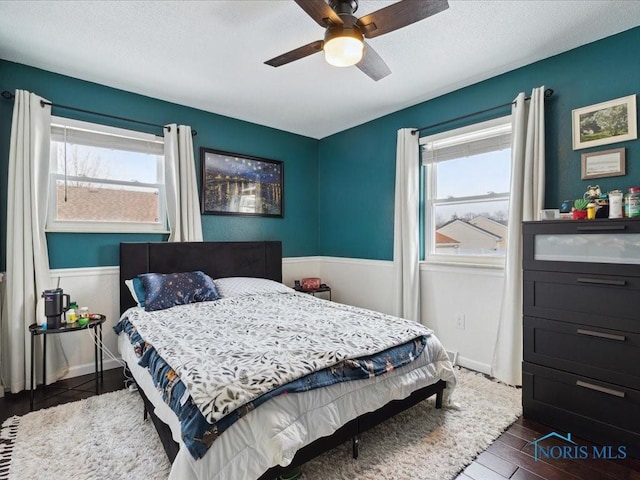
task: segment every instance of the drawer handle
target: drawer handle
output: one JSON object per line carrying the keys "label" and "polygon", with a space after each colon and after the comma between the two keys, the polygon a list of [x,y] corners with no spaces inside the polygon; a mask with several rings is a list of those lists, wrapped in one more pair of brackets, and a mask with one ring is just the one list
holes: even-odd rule
{"label": "drawer handle", "polygon": [[577,334],[590,336],[619,341],[625,341],[626,337],[622,335],[618,335],[605,333],[589,330],[577,329]]}
{"label": "drawer handle", "polygon": [[625,392],[623,392],[593,384],[578,380],[575,385],[586,388],[603,393],[622,398],[626,397],[625,396]]}
{"label": "drawer handle", "polygon": [[604,285],[621,286],[625,286],[627,282],[624,280],[617,280],[599,279],[581,277],[576,280],[580,283],[595,284]]}
{"label": "drawer handle", "polygon": [[579,226],[577,227],[577,231],[617,231],[624,230],[626,229],[626,225],[618,225],[614,226]]}

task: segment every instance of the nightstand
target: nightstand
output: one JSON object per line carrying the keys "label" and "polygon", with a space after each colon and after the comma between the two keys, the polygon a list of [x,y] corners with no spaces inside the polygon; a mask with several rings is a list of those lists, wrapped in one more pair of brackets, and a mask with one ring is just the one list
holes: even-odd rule
{"label": "nightstand", "polygon": [[306,290],[305,290],[300,287],[294,287],[294,290],[299,291],[297,292],[307,293],[312,295],[315,296],[319,293],[324,293],[328,292],[328,296],[330,301],[331,299],[331,289],[328,285],[322,284],[318,289]]}
{"label": "nightstand", "polygon": [[30,409],[33,410],[34,397],[35,357],[35,338],[41,335],[43,339],[43,389],[46,389],[46,344],[47,336],[51,334],[60,334],[90,329],[94,329],[94,333],[97,338],[94,345],[95,378],[96,394],[99,394],[98,372],[100,375],[100,379],[103,380],[103,360],[102,337],[102,325],[106,320],[106,316],[99,314],[92,314],[88,323],[84,325],[80,325],[78,321],[71,323],[62,323],[59,328],[44,328],[39,324],[33,324],[28,327],[31,334],[31,350]]}

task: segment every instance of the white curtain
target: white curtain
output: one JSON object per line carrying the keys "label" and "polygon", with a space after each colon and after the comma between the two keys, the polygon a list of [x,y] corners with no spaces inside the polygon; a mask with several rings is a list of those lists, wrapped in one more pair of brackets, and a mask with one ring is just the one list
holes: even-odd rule
{"label": "white curtain", "polygon": [[511,184],[508,225],[508,244],[506,254],[502,303],[497,338],[492,365],[492,376],[508,384],[522,385],[521,363],[522,355],[522,221],[537,220],[544,203],[545,160],[544,98],[544,86],[533,89],[528,106],[523,92],[516,98],[512,111],[512,161]]}
{"label": "white curtain", "polygon": [[[51,286],[45,229],[49,184],[50,140],[51,106],[41,104],[41,97],[23,90],[16,90],[11,131],[8,174],[7,216],[6,293],[2,314],[2,362],[4,383],[14,393],[30,387],[31,356],[29,325],[41,321],[44,317],[44,304],[40,294]],[[68,366],[58,336],[52,334],[47,340],[47,383],[51,383],[68,373]],[[38,375],[37,379],[41,382],[40,353],[36,357]]]}
{"label": "white curtain", "polygon": [[165,178],[168,216],[171,232],[169,242],[197,241],[203,240],[200,210],[195,167],[191,127],[182,125],[173,124],[165,126],[164,148],[165,152]]}
{"label": "white curtain", "polygon": [[394,229],[394,259],[396,294],[395,312],[397,316],[420,322],[419,236],[419,142],[418,135],[411,132],[415,129],[406,128],[398,130],[397,141]]}

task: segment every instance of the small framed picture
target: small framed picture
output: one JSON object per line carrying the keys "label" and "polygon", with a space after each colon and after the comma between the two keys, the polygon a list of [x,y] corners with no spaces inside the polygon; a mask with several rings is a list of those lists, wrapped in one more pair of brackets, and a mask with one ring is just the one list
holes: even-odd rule
{"label": "small framed picture", "polygon": [[591,179],[626,175],[625,148],[619,148],[610,150],[586,153],[582,154],[581,163],[582,179]]}
{"label": "small framed picture", "polygon": [[573,150],[581,149],[637,139],[636,94],[609,101],[572,110],[572,124]]}
{"label": "small framed picture", "polygon": [[256,216],[283,218],[284,194],[284,166],[282,161],[272,160],[239,154],[215,150],[202,147],[200,151],[202,169],[201,202],[201,214]]}

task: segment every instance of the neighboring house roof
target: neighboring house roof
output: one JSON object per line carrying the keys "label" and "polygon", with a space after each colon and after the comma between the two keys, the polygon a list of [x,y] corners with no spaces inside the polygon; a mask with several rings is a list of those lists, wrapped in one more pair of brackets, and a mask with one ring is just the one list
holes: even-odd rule
{"label": "neighboring house roof", "polygon": [[[440,234],[454,240],[455,244],[439,243],[436,241],[436,248],[456,247],[461,250],[476,251],[493,251],[504,250],[506,247],[506,228],[497,222],[489,221],[485,223],[481,217],[475,217],[476,224],[473,224],[468,221],[456,218],[437,228],[436,235]],[[486,225],[497,232],[501,228],[504,230],[501,235],[484,228]]]}
{"label": "neighboring house roof", "polygon": [[91,188],[83,186],[67,186],[67,201],[65,202],[65,193],[63,185],[58,185],[56,190],[57,200],[57,220],[104,221],[144,222],[157,222],[158,210],[158,195],[152,192],[105,188]]}
{"label": "neighboring house roof", "polygon": [[497,241],[502,239],[503,237],[495,234],[476,225],[473,225],[466,221],[459,219],[455,219],[438,228],[436,232],[440,232],[445,229],[454,226],[459,226],[473,230],[479,233],[490,237]]}
{"label": "neighboring house roof", "polygon": [[507,226],[502,223],[486,217],[479,216],[474,218],[468,222],[473,225],[500,237],[501,238],[505,238],[507,235]]}
{"label": "neighboring house roof", "polygon": [[453,245],[458,245],[459,243],[458,241],[444,234],[437,231],[436,232],[435,238],[436,242],[436,245],[440,246]]}

